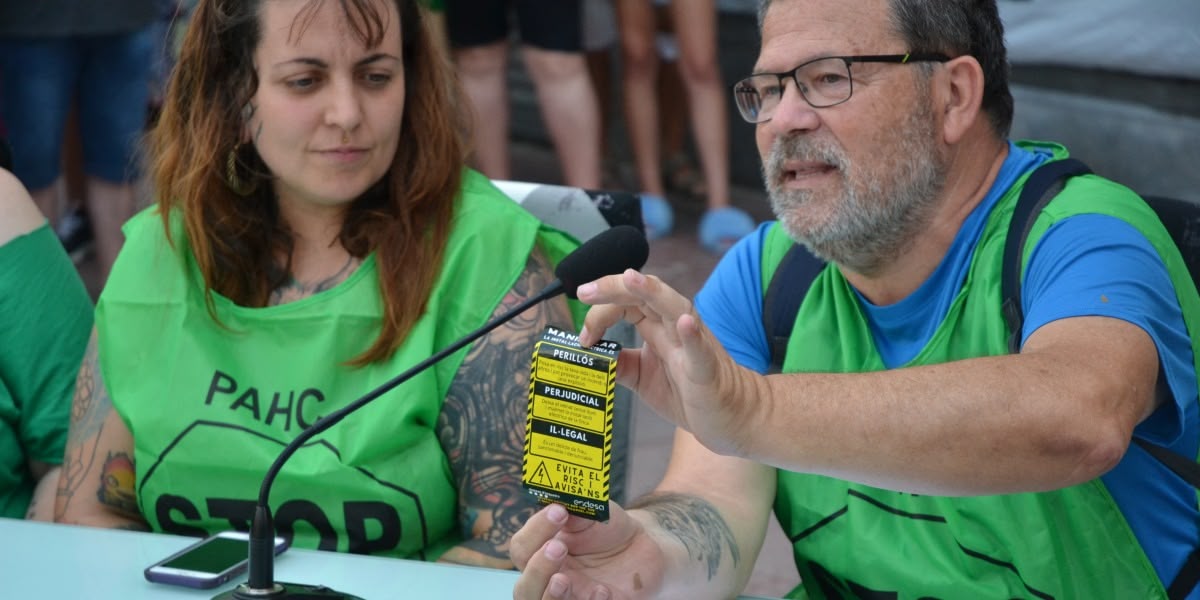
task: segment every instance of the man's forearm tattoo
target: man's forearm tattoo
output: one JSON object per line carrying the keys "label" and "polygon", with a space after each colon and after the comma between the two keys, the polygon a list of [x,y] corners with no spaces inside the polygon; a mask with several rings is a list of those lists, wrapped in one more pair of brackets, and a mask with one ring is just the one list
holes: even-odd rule
{"label": "man's forearm tattoo", "polygon": [[726,545],[735,566],[740,562],[740,552],[731,530],[716,508],[709,502],[696,496],[674,493],[659,493],[643,497],[631,505],[629,509],[641,509],[653,514],[663,529],[676,537],[687,550],[690,559],[705,563],[709,580],[713,578],[719,569]]}

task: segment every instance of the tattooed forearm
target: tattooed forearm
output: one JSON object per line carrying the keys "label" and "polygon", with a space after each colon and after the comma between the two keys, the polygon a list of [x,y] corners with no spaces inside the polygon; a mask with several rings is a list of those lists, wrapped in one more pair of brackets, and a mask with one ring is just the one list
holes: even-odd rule
{"label": "tattooed forearm", "polygon": [[56,519],[62,516],[97,459],[96,449],[106,417],[112,410],[112,403],[104,388],[98,364],[98,350],[96,336],[94,331],[87,347],[76,382],[74,397],[72,403],[68,436],[57,495],[60,499],[55,510]]}
{"label": "tattooed forearm", "polygon": [[[461,547],[508,563],[508,540],[537,509],[537,502],[522,489],[521,468],[528,389],[530,352],[537,337],[547,324],[570,325],[571,317],[563,301],[542,304],[527,311],[473,345],[457,373],[443,406],[438,425],[439,439],[448,456],[458,489],[460,517],[465,542]],[[493,314],[501,314],[543,288],[553,279],[551,266],[539,252],[531,256],[524,272]],[[461,560],[449,555],[448,560]]]}
{"label": "tattooed forearm", "polygon": [[100,369],[96,335],[94,331],[83,359],[76,385],[63,463],[59,477],[54,514],[55,521],[106,527],[123,527],[132,523],[145,528],[136,500],[136,473],[132,457],[134,445],[131,434],[120,419],[108,394]]}
{"label": "tattooed forearm", "polygon": [[643,497],[631,505],[630,509],[641,509],[653,514],[663,529],[676,537],[688,551],[689,558],[706,564],[709,581],[717,574],[726,545],[735,566],[740,560],[740,552],[730,528],[713,505],[700,497],[674,493],[659,493]]}
{"label": "tattooed forearm", "polygon": [[134,517],[140,517],[135,494],[135,482],[136,476],[132,458],[124,452],[116,453],[109,452],[102,468],[101,477],[101,485],[97,492],[97,498],[99,502],[119,513]]}

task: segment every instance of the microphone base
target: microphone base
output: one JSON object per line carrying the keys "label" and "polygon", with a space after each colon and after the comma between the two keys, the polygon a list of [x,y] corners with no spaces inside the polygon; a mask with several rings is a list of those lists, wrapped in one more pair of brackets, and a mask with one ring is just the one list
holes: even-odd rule
{"label": "microphone base", "polygon": [[322,585],[316,585],[276,582],[274,590],[259,590],[251,589],[244,583],[231,590],[222,593],[214,597],[213,600],[275,600],[279,599],[300,600],[364,600],[356,595],[339,592]]}

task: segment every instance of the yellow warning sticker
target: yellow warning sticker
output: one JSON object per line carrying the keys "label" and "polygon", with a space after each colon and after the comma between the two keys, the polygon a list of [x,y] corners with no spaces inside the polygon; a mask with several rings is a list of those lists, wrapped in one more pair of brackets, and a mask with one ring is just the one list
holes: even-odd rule
{"label": "yellow warning sticker", "polygon": [[533,351],[522,481],[528,491],[544,503],[559,502],[574,514],[602,521],[607,520],[609,495],[616,363],[620,344],[604,340],[589,348],[580,347],[577,335],[549,326]]}
{"label": "yellow warning sticker", "polygon": [[[580,368],[576,365],[561,363],[556,360],[539,360],[534,375],[538,380],[588,391],[597,394],[605,393],[607,385],[606,373],[592,370],[587,368]],[[557,348],[554,348],[554,352],[563,352]]]}
{"label": "yellow warning sticker", "polygon": [[604,421],[606,414],[603,409],[605,401],[604,397],[591,395],[584,392],[538,382],[534,389],[536,400],[533,407],[535,417],[542,420],[560,423],[576,423],[586,430],[604,432]]}

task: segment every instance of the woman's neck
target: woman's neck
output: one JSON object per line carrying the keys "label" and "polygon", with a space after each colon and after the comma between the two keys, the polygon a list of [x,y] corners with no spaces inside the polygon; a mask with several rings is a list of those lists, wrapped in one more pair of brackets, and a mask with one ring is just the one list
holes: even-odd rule
{"label": "woman's neck", "polygon": [[332,288],[344,281],[354,272],[362,260],[353,256],[344,248],[339,239],[345,212],[343,207],[314,206],[309,205],[306,210],[297,210],[297,206],[280,203],[280,217],[286,222],[292,237],[291,257],[278,257],[280,265],[289,265],[289,272],[285,283],[271,293],[270,304],[275,305],[296,301]]}
{"label": "woman's neck", "polygon": [[342,250],[342,262],[337,268],[331,267],[326,264],[319,269],[312,265],[306,271],[310,274],[298,274],[297,265],[299,261],[293,260],[293,269],[287,281],[272,292],[269,301],[269,305],[279,305],[297,301],[333,288],[348,279],[362,263],[362,259],[355,257],[344,251],[339,244],[337,249]]}

